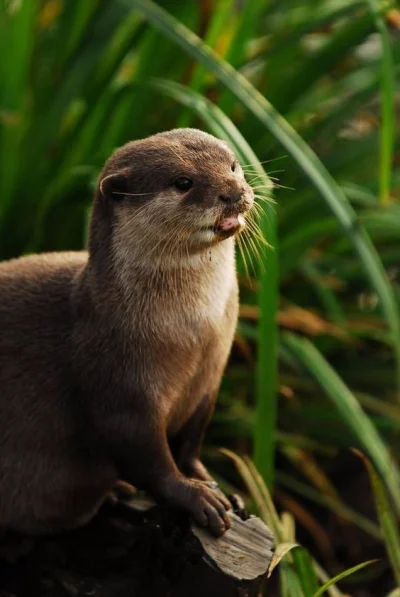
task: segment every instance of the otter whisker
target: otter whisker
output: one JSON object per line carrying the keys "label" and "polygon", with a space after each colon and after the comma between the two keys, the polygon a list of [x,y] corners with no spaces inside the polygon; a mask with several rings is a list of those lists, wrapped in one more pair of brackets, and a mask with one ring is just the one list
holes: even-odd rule
{"label": "otter whisker", "polygon": [[271,196],[264,194],[266,193],[261,193],[256,191],[254,194],[254,197],[259,200],[263,201],[265,203],[272,205],[276,203],[276,202]]}
{"label": "otter whisker", "polygon": [[273,182],[271,186],[266,185],[264,184],[252,184],[251,186],[253,190],[257,190],[262,189],[264,190],[266,194],[270,194],[271,190],[271,187],[273,184]]}
{"label": "otter whisker", "polygon": [[[270,243],[267,240],[263,234],[261,229],[257,222],[255,221],[252,212],[246,218],[247,226],[248,224],[248,229],[251,233],[252,238],[257,244],[260,250],[266,247],[271,247]],[[265,213],[263,209],[259,216],[264,216]]]}
{"label": "otter whisker", "polygon": [[263,186],[259,185],[261,186],[251,186],[252,189],[254,193],[262,194],[262,195],[265,199],[270,200],[273,204],[274,200],[272,197],[271,191],[272,187],[267,187]]}
{"label": "otter whisker", "polygon": [[261,186],[266,189],[266,192],[271,192],[271,190],[273,186],[273,182],[272,177],[266,184],[264,177],[259,176],[261,177],[257,177],[251,178],[252,177],[247,177],[247,179],[251,187],[253,188],[256,186]]}
{"label": "otter whisker", "polygon": [[254,173],[254,174],[249,173],[245,173],[246,178],[252,181],[262,179],[266,178],[264,177],[266,176],[262,174],[258,174]]}
{"label": "otter whisker", "polygon": [[251,239],[253,243],[256,241],[262,245],[266,246],[268,244],[265,238],[262,236],[261,231],[257,225],[250,219],[248,220],[247,221],[247,228],[245,231],[249,239]]}
{"label": "otter whisker", "polygon": [[260,223],[262,219],[266,216],[265,211],[262,207],[261,205],[259,210],[255,210],[254,213],[248,218],[252,221],[259,231],[259,232],[262,236],[262,232],[260,227]]}
{"label": "otter whisker", "polygon": [[259,240],[253,235],[252,235],[250,231],[249,236],[249,240],[251,243],[252,248],[253,246],[254,253],[256,256],[258,261],[260,261],[263,247]]}
{"label": "otter whisker", "polygon": [[259,189],[263,189],[267,192],[266,193],[270,192],[270,189],[271,187],[264,184],[252,184],[251,186],[252,188],[257,190]]}
{"label": "otter whisker", "polygon": [[[257,264],[261,266],[262,269],[264,266],[263,262],[261,259],[260,252],[259,250],[254,243],[254,242],[249,233],[249,231],[245,231],[245,238],[248,244],[249,248],[249,252],[253,255],[255,259]],[[257,274],[257,270],[252,262],[253,269],[256,276]]]}
{"label": "otter whisker", "polygon": [[114,195],[118,195],[131,196],[133,197],[138,196],[151,195],[155,194],[153,192],[139,193],[130,193],[124,192],[112,191],[112,194]]}
{"label": "otter whisker", "polygon": [[[173,277],[175,281],[175,287],[177,293],[179,289],[179,283],[180,281],[182,291],[189,285],[191,273],[190,268],[189,244],[188,242],[190,230],[189,226],[183,223],[175,228],[175,242],[171,243],[170,254],[171,255],[177,251],[178,257],[178,268],[174,269]],[[183,243],[179,244],[183,232],[186,232],[186,238]]]}
{"label": "otter whisker", "polygon": [[294,187],[291,187],[284,185],[276,183],[274,183],[274,188],[280,189],[284,189],[292,191],[296,190],[295,189]]}
{"label": "otter whisker", "polygon": [[161,252],[158,256],[158,261],[160,262],[164,253],[168,247],[170,243],[168,242],[170,239],[175,240],[180,237],[175,233],[180,227],[176,226],[172,226],[177,222],[181,224],[182,220],[182,213],[178,213],[173,216],[175,217],[169,219],[168,222],[169,225],[166,234],[161,235],[157,243],[154,244],[151,250],[147,255],[147,258],[151,257],[156,251],[159,246],[163,243],[165,244]]}
{"label": "otter whisker", "polygon": [[248,236],[248,232],[244,228],[242,238],[243,242],[243,246],[246,253],[249,259],[250,264],[253,272],[256,276],[257,271],[255,268],[252,256],[252,254],[247,244]]}
{"label": "otter whisker", "polygon": [[[278,169],[280,170],[269,171],[265,171],[265,175],[269,177],[267,178],[270,178],[272,174],[280,173],[284,173],[286,171],[283,169]],[[258,172],[254,171],[254,174],[252,174],[251,172],[247,173],[250,175],[254,175],[263,176],[260,174],[258,174]]]}
{"label": "otter whisker", "polygon": [[250,277],[247,263],[245,255],[243,249],[243,240],[239,234],[237,237],[238,245],[245,271],[246,276],[250,281]]}
{"label": "otter whisker", "polygon": [[272,197],[268,197],[264,195],[261,195],[257,193],[254,194],[254,195],[257,200],[265,203],[271,205],[271,204],[275,204],[276,202]]}
{"label": "otter whisker", "polygon": [[[259,173],[255,172],[253,173],[249,172],[245,172],[245,177],[250,180],[253,181],[262,179],[263,180],[269,179],[271,177],[266,173]],[[267,181],[265,184],[266,184],[267,187]]]}
{"label": "otter whisker", "polygon": [[[271,226],[270,215],[265,209],[263,209],[261,205],[260,207],[262,208],[262,215],[260,212],[260,220],[262,216],[263,217],[264,217]],[[266,202],[267,205],[270,205],[269,202]],[[260,200],[262,203],[262,199],[257,199]]]}
{"label": "otter whisker", "polygon": [[[259,237],[264,238],[263,233],[260,227],[259,222],[263,216],[263,212],[256,215],[257,216],[254,215],[251,217],[246,218],[246,222],[247,224]],[[257,220],[254,218],[257,217]]]}
{"label": "otter whisker", "polygon": [[266,184],[265,182],[261,181],[254,181],[250,182],[250,185],[252,189],[262,189],[266,192],[265,193],[269,195],[273,186],[273,182],[271,178],[271,184]]}
{"label": "otter whisker", "polygon": [[169,233],[170,232],[165,240],[167,241],[160,254],[158,257],[160,260],[166,252],[169,258],[170,258],[178,247],[180,242],[181,242],[182,232],[189,232],[189,231],[184,221],[184,213],[179,210],[175,217],[170,220],[169,223],[173,223],[177,222],[178,224],[170,229]]}
{"label": "otter whisker", "polygon": [[254,194],[255,199],[262,202],[267,204],[272,205],[276,204],[276,202],[272,197],[265,195],[267,194],[261,194],[260,196],[259,192],[256,191]]}
{"label": "otter whisker", "polygon": [[254,222],[248,221],[247,222],[249,231],[252,233],[252,236],[257,242],[260,246],[269,247],[270,247],[270,245],[263,235],[260,229]]}
{"label": "otter whisker", "polygon": [[258,165],[262,165],[268,163],[269,163],[283,159],[285,159],[289,156],[286,155],[285,155],[274,158],[268,159],[269,160],[259,161],[252,164],[244,164],[246,165],[241,164],[242,168],[254,168],[258,166]]}
{"label": "otter whisker", "polygon": [[[283,185],[278,182],[279,179],[275,179],[271,177],[272,183],[272,187],[276,189],[277,188],[284,188],[290,190],[294,190],[294,188]],[[255,186],[251,185],[253,189],[253,190],[266,189],[266,187],[264,186]]]}
{"label": "otter whisker", "polygon": [[[174,275],[174,270],[171,266],[171,262],[172,252],[171,245],[173,245],[178,234],[181,226],[178,219],[176,224],[170,228],[169,232],[170,232],[166,238],[164,237],[165,242],[162,248],[160,253],[157,257],[157,261],[161,267],[161,275],[164,286],[164,280],[172,282],[169,285],[172,291],[177,288],[177,284]],[[165,284],[167,286],[169,284]]]}
{"label": "otter whisker", "polygon": [[263,215],[265,210],[263,208],[256,200],[253,205],[253,213],[255,217],[259,218]]}
{"label": "otter whisker", "polygon": [[121,230],[123,230],[126,228],[130,228],[131,226],[135,221],[142,213],[147,211],[148,207],[147,205],[143,205],[136,209],[134,213],[129,217],[126,218],[121,224]]}

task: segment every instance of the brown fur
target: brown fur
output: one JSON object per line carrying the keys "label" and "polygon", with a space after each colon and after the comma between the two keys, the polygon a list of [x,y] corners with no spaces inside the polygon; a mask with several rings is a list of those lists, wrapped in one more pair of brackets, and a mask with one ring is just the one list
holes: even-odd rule
{"label": "brown fur", "polygon": [[[184,128],[126,144],[109,159],[100,177],[93,208],[88,252],[33,255],[0,264],[0,528],[33,533],[49,533],[78,526],[93,515],[118,477],[190,511],[200,524],[207,525],[218,535],[229,526],[226,497],[211,490],[204,481],[211,479],[199,460],[202,437],[212,411],[231,345],[237,318],[238,292],[234,261],[234,239],[225,233],[199,229],[216,224],[222,217],[247,211],[254,198],[238,165],[233,173],[230,166],[236,161],[230,149],[222,142],[200,131]],[[193,187],[184,193],[173,185],[180,176],[192,179]]]}

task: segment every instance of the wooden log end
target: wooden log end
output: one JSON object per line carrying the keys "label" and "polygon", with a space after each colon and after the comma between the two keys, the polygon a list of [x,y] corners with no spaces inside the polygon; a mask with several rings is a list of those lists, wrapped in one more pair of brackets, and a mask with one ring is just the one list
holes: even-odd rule
{"label": "wooden log end", "polygon": [[199,540],[211,564],[216,566],[222,573],[239,580],[254,580],[266,574],[274,552],[274,540],[271,531],[259,518],[253,516],[244,521],[236,515],[231,514],[231,528],[221,537],[217,539],[211,536],[208,531],[192,524],[192,532]]}
{"label": "wooden log end", "polygon": [[[220,539],[213,538],[206,529],[197,528],[185,513],[157,505],[142,496],[138,495],[126,502],[109,503],[102,507],[98,515],[85,527],[55,537],[30,538],[26,547],[27,537],[13,537],[11,543],[3,542],[0,558],[0,597],[24,597],[28,595],[38,597],[127,597],[222,597],[257,597],[272,556],[273,542],[271,533],[260,519],[253,517],[244,521],[232,513],[232,528]],[[21,547],[19,559],[14,557]]]}

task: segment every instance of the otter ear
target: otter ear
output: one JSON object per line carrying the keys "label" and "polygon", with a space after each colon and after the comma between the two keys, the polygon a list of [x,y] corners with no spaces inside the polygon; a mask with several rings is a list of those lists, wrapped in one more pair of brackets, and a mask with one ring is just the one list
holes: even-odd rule
{"label": "otter ear", "polygon": [[117,172],[106,176],[101,179],[99,183],[99,192],[102,197],[108,199],[116,201],[122,200],[128,189],[128,181],[127,174],[123,172]]}

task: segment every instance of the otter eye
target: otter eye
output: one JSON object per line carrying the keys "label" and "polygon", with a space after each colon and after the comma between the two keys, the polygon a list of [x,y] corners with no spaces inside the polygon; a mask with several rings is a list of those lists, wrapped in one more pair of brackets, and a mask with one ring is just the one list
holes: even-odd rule
{"label": "otter eye", "polygon": [[231,166],[231,171],[234,172],[235,172],[237,167],[237,163],[235,162],[233,162]]}
{"label": "otter eye", "polygon": [[175,184],[176,188],[181,191],[186,191],[190,189],[192,187],[193,183],[189,178],[181,177],[176,180],[174,184]]}

